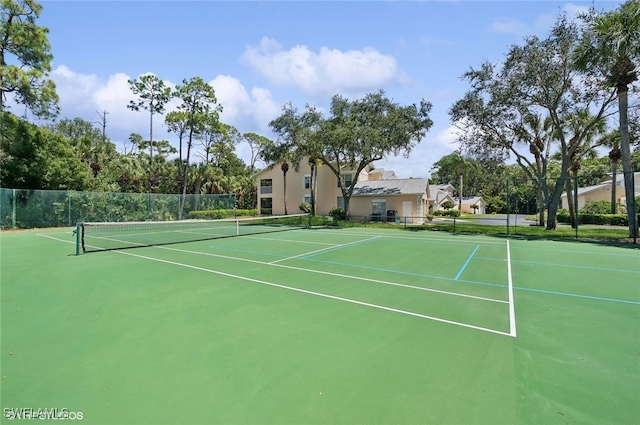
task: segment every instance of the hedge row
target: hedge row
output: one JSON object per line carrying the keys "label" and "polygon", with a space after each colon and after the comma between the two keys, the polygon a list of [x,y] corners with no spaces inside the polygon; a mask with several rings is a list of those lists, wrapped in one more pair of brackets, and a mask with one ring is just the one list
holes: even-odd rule
{"label": "hedge row", "polygon": [[[628,218],[626,214],[578,214],[578,220],[579,224],[611,225],[618,226],[629,226]],[[557,218],[558,222],[565,223],[570,223],[570,216],[569,211],[565,209],[558,210]],[[639,219],[640,221],[640,214]]]}
{"label": "hedge row", "polygon": [[221,209],[217,210],[211,210],[191,211],[188,216],[189,218],[194,219],[217,219],[230,218],[244,216],[258,216],[258,212],[257,209]]}

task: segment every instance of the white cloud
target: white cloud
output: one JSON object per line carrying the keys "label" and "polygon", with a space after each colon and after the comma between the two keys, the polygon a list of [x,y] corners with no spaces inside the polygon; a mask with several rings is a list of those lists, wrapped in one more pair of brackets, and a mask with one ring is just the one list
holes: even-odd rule
{"label": "white cloud", "polygon": [[383,161],[376,162],[376,167],[395,171],[397,178],[425,178],[430,176],[430,171],[434,163],[458,148],[456,134],[457,130],[454,126],[450,126],[439,131],[432,137],[429,132],[426,137],[420,143],[415,146],[410,155],[409,159],[405,158],[401,155],[387,158]]}
{"label": "white cloud", "polygon": [[280,107],[277,103],[273,101],[269,90],[262,88],[252,88],[250,94],[239,80],[231,76],[219,75],[209,83],[214,87],[218,101],[223,107],[223,111],[221,115],[221,120],[236,127],[243,132],[248,132],[267,131],[269,122],[279,114]]}
{"label": "white cloud", "polygon": [[580,14],[588,11],[590,7],[583,5],[579,5],[571,3],[567,3],[560,8],[545,14],[540,15],[529,25],[514,19],[507,19],[493,22],[488,29],[492,32],[522,36],[534,35],[545,36],[557,20],[559,16],[565,15],[570,19],[576,19]]}
{"label": "white cloud", "polygon": [[394,57],[390,55],[385,55],[370,47],[359,50],[344,51],[323,47],[317,52],[312,51],[306,46],[298,45],[286,51],[277,41],[264,37],[258,46],[248,46],[241,58],[272,84],[284,87],[296,87],[308,95],[315,96],[322,94],[351,93],[378,89],[382,86],[400,80],[402,76]]}
{"label": "white cloud", "polygon": [[420,43],[427,45],[453,46],[457,44],[456,42],[451,40],[439,38],[435,38],[430,36],[424,36],[420,38]]}
{"label": "white cloud", "polygon": [[[61,113],[59,119],[77,117],[93,122],[98,126],[102,113],[106,110],[106,131],[109,138],[118,146],[122,146],[131,133],[138,133],[147,139],[149,130],[149,116],[147,111],[134,112],[127,108],[129,101],[135,98],[130,89],[128,81],[131,77],[123,73],[112,74],[105,80],[93,74],[89,75],[77,73],[63,65],[56,68],[51,75],[56,84],[60,102]],[[219,75],[209,83],[215,89],[218,102],[224,107],[220,118],[222,122],[235,126],[241,132],[255,132],[263,134],[269,131],[268,123],[277,116],[280,110],[280,105],[273,101],[270,92],[263,88],[252,88],[249,92],[239,80],[230,76]],[[165,139],[177,146],[178,142],[173,134],[168,133],[164,124],[164,118],[157,114],[154,118],[154,140]],[[175,98],[164,108],[168,112],[176,109],[180,102]],[[247,162],[244,147],[239,146],[239,156]],[[167,80],[164,84],[173,88],[175,84]]]}
{"label": "white cloud", "polygon": [[519,21],[515,20],[503,20],[501,21],[496,21],[491,24],[489,28],[490,31],[498,33],[518,35],[518,36],[525,35],[528,33],[527,25]]}

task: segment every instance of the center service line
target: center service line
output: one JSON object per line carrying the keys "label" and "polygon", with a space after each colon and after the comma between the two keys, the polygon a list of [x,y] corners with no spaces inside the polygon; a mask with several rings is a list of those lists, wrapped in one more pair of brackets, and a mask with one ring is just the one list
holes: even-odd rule
{"label": "center service line", "polygon": [[458,280],[461,276],[464,271],[470,262],[472,258],[477,251],[479,249],[480,245],[476,245],[475,249],[473,251],[455,277],[454,280]]}

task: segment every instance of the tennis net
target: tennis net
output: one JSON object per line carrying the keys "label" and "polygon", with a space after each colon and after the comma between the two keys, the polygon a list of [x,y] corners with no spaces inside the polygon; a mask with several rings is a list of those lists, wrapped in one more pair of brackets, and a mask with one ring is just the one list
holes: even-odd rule
{"label": "tennis net", "polygon": [[253,217],[213,220],[150,221],[146,222],[92,222],[78,223],[76,227],[77,237],[76,253],[111,250],[172,244],[256,234],[276,232],[310,227],[311,216],[307,214],[298,214],[294,215],[261,217]]}

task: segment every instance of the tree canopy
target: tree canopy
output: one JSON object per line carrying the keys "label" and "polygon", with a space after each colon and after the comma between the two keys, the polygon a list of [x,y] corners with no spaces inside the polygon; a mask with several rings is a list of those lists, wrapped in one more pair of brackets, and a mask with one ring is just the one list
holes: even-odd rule
{"label": "tree canopy", "polygon": [[[344,201],[345,211],[348,215],[350,197],[358,180],[358,176],[368,165],[389,155],[409,155],[416,144],[421,141],[433,124],[429,115],[432,105],[423,99],[420,103],[406,106],[399,105],[388,98],[382,90],[365,95],[362,99],[350,100],[337,94],[331,100],[330,115],[326,118],[315,108],[307,105],[304,113],[300,113],[292,105],[284,106],[283,114],[271,122],[271,126],[280,137],[277,145],[272,149],[273,157],[268,159],[289,158],[295,163],[305,156],[329,167],[340,183]],[[347,169],[353,172],[351,184],[347,186],[342,173]]]}
{"label": "tree canopy", "polygon": [[[512,155],[528,177],[537,185],[549,213],[547,229],[555,228],[557,211],[563,190],[574,160],[579,153],[593,149],[591,134],[602,125],[603,119],[609,112],[616,97],[602,88],[589,83],[588,77],[576,71],[574,57],[580,34],[578,26],[564,17],[560,17],[546,38],[527,37],[523,46],[512,46],[501,65],[484,62],[480,68],[469,70],[463,77],[470,83],[470,90],[450,108],[450,115],[460,130],[459,139],[463,149],[479,154],[495,151]],[[560,153],[562,163],[553,188],[547,184],[549,155],[556,150]]]}
{"label": "tree canopy", "polygon": [[33,0],[1,0],[0,7],[0,111],[6,110],[9,95],[19,104],[23,105],[38,118],[48,118],[55,117],[58,113],[58,97],[55,90],[55,84],[48,76],[51,69],[51,62],[53,57],[48,39],[48,29],[36,24],[42,10],[42,6]]}

